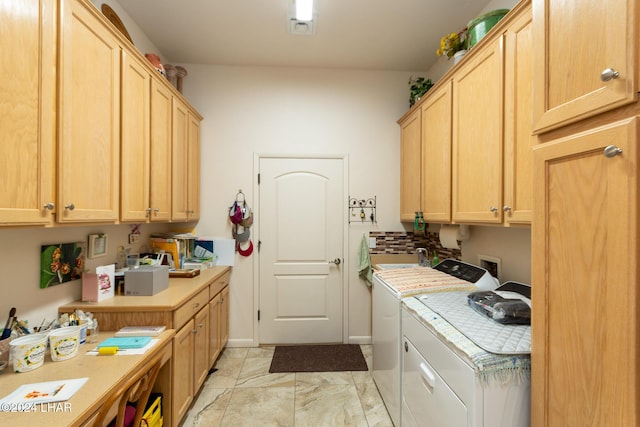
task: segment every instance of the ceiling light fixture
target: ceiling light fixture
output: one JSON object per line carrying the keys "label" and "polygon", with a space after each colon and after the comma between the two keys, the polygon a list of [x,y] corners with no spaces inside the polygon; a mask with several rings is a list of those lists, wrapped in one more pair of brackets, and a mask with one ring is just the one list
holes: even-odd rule
{"label": "ceiling light fixture", "polygon": [[296,20],[301,21],[312,21],[313,17],[313,0],[295,0],[296,10]]}

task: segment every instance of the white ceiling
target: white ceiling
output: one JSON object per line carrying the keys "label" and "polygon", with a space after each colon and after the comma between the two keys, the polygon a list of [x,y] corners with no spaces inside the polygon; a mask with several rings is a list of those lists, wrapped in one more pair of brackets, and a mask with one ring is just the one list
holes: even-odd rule
{"label": "white ceiling", "polygon": [[293,35],[288,32],[288,21],[293,12],[293,0],[118,0],[121,6],[162,53],[173,63],[342,68],[411,71],[427,71],[437,60],[436,50],[443,35],[462,29],[472,19],[479,15],[490,0],[315,0],[315,35]]}

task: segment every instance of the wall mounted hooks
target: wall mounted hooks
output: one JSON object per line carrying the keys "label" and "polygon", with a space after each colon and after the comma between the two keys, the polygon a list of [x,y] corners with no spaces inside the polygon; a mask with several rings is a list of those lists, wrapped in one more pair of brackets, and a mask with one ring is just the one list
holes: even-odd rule
{"label": "wall mounted hooks", "polygon": [[358,220],[362,223],[377,223],[376,208],[376,196],[366,199],[353,198],[349,196],[348,202],[349,208],[349,223],[354,222]]}

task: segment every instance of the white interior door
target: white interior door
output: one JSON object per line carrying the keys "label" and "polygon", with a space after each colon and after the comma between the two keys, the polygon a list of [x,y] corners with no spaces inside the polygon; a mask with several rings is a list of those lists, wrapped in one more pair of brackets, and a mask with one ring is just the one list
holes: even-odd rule
{"label": "white interior door", "polygon": [[259,158],[260,183],[259,188],[259,285],[260,335],[260,344],[328,343],[343,342],[343,252],[344,242],[343,215],[346,198],[344,194],[344,158]]}

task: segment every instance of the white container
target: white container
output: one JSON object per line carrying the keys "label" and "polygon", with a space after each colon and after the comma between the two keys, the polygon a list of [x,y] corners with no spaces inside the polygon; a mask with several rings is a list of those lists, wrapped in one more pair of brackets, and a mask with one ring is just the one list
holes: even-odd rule
{"label": "white container", "polygon": [[24,372],[31,371],[43,365],[47,341],[47,334],[32,334],[13,339],[10,343],[10,359],[15,372]]}
{"label": "white container", "polygon": [[67,360],[76,356],[78,352],[80,341],[81,326],[70,326],[56,329],[49,333],[49,341],[51,356],[52,361],[62,361]]}

